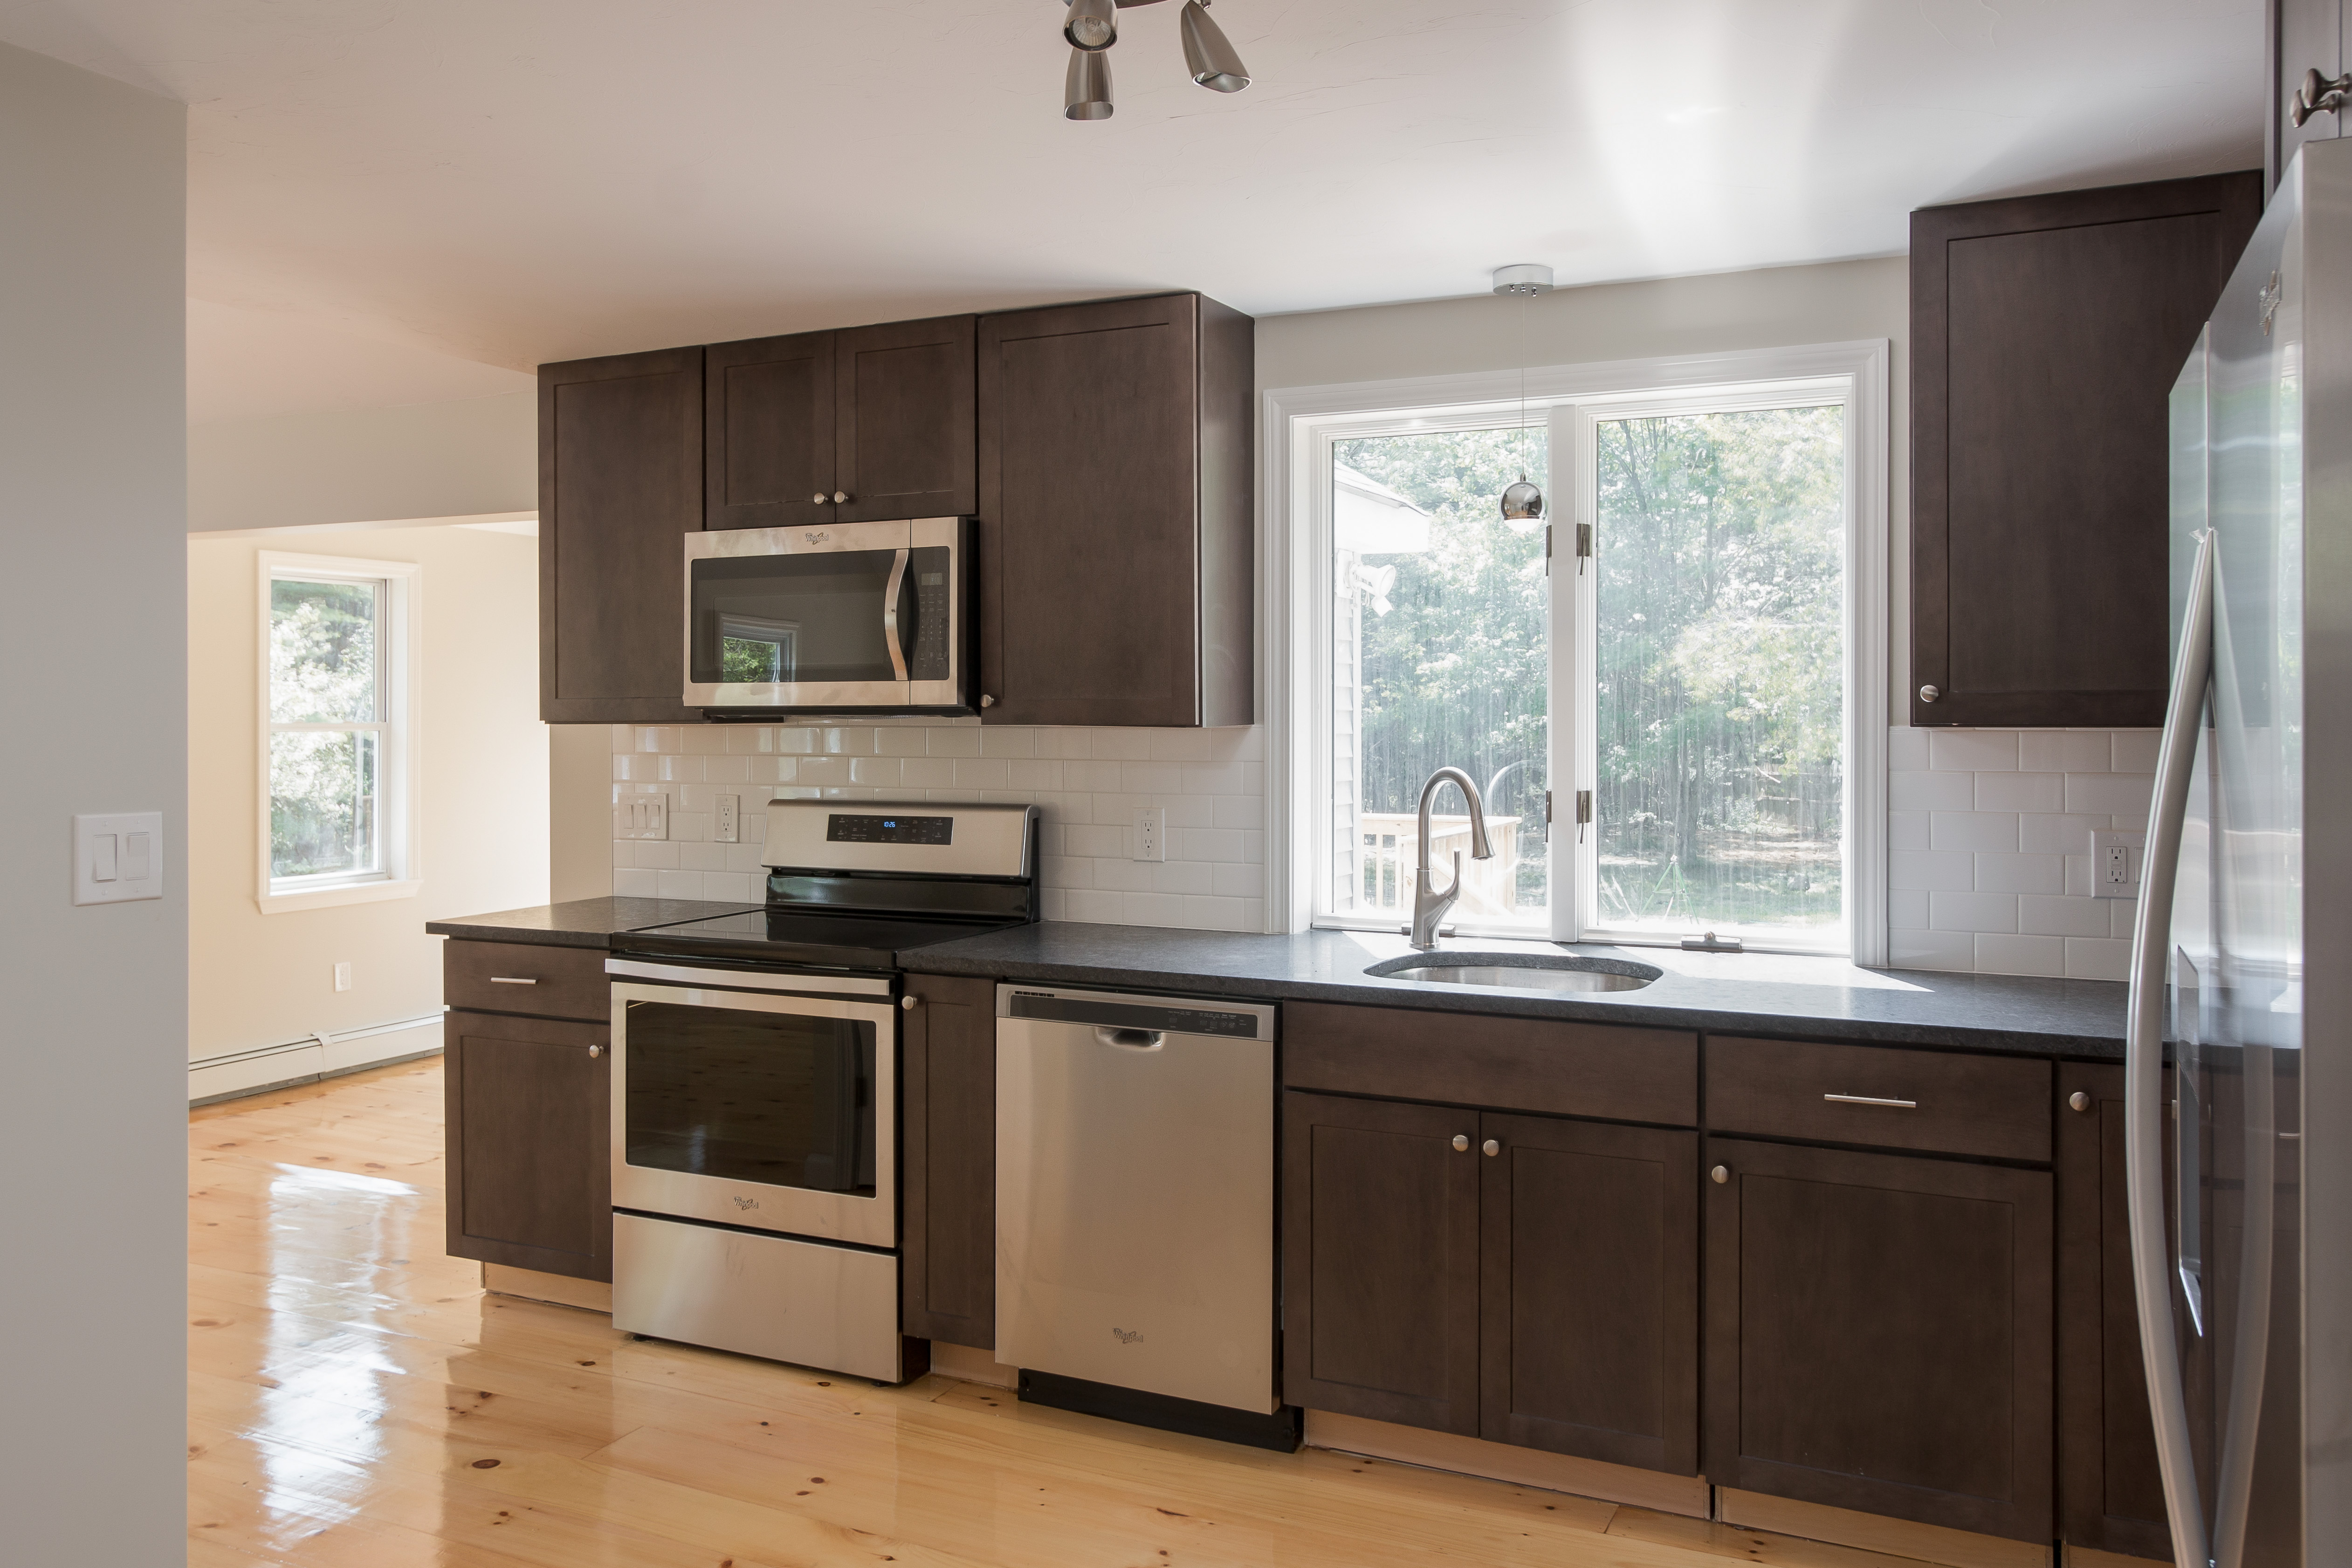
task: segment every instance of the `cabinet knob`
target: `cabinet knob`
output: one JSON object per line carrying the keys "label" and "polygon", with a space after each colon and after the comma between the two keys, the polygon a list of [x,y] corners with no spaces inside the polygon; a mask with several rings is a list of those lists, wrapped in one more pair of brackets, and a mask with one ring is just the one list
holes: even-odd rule
{"label": "cabinet knob", "polygon": [[1467,1152],[1470,1145],[1470,1140],[1466,1134],[1455,1134],[1451,1141],[1453,1148],[1457,1152]]}
{"label": "cabinet knob", "polygon": [[910,994],[902,997],[900,1003],[902,1010],[911,1011],[917,1009],[920,1003],[920,998],[916,996]]}
{"label": "cabinet knob", "polygon": [[1919,697],[1922,702],[1931,704],[1937,702],[1941,695],[1938,687],[1933,685],[1923,685],[1919,689]]}
{"label": "cabinet knob", "polygon": [[2352,89],[2352,73],[2330,79],[2315,68],[2307,71],[2303,83],[2291,99],[2290,119],[2298,129],[2315,112],[2339,112],[2347,100],[2347,92]]}
{"label": "cabinet knob", "polygon": [[599,1045],[592,1045],[587,1048],[588,1053],[592,1059],[601,1057],[604,1049]]}
{"label": "cabinet knob", "polygon": [[826,504],[828,498],[822,491],[813,495],[813,503],[819,505]]}
{"label": "cabinet knob", "polygon": [[1490,1157],[1498,1155],[1501,1151],[1501,1145],[1499,1140],[1490,1138],[1484,1141],[1482,1147],[1483,1153]]}
{"label": "cabinet knob", "polygon": [[2071,1109],[2078,1113],[2086,1113],[2092,1109],[2092,1097],[2085,1092],[2077,1090],[2069,1095],[2067,1103]]}
{"label": "cabinet knob", "polygon": [[983,694],[980,700],[980,706],[984,708],[994,706],[996,699],[992,695]]}
{"label": "cabinet knob", "polygon": [[850,501],[851,497],[848,494],[843,491],[836,490],[831,497],[835,504],[845,504]]}
{"label": "cabinet knob", "polygon": [[1717,1165],[1710,1172],[1711,1180],[1717,1185],[1727,1184],[1730,1175],[1727,1166]]}

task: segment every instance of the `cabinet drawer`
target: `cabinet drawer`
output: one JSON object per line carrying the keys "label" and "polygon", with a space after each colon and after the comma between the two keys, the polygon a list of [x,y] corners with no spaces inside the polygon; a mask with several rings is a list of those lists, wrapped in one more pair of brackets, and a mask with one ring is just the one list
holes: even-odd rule
{"label": "cabinet drawer", "polygon": [[1710,1035],[1706,1043],[1706,1082],[1709,1130],[2047,1163],[2052,1154],[2051,1064],[2043,1061]]}
{"label": "cabinet drawer", "polygon": [[444,1000],[450,1008],[605,1022],[610,1017],[610,984],[604,968],[605,950],[452,938],[445,944]]}
{"label": "cabinet drawer", "polygon": [[1444,1012],[1291,1002],[1284,1008],[1284,1082],[1293,1088],[1604,1119],[1687,1125],[1696,1123],[1697,1037],[1686,1032]]}

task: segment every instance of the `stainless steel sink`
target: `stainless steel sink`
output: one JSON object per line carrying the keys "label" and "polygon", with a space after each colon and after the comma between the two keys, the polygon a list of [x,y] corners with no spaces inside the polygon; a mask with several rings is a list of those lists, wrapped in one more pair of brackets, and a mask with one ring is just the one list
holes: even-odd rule
{"label": "stainless steel sink", "polygon": [[1412,954],[1375,964],[1364,971],[1368,976],[1423,983],[1517,988],[1563,992],[1601,992],[1633,990],[1644,987],[1663,976],[1660,968],[1627,960],[1569,955],[1444,950]]}

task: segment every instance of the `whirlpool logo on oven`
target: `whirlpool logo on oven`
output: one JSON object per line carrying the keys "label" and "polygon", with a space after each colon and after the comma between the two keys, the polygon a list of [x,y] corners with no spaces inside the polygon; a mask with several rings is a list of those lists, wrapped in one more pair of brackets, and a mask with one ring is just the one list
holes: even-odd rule
{"label": "whirlpool logo on oven", "polygon": [[1144,1337],[1139,1331],[1128,1331],[1113,1326],[1110,1331],[1118,1341],[1123,1344],[1132,1344],[1140,1342]]}
{"label": "whirlpool logo on oven", "polygon": [[730,1200],[740,1210],[748,1211],[759,1207],[759,1201],[756,1197],[731,1197]]}

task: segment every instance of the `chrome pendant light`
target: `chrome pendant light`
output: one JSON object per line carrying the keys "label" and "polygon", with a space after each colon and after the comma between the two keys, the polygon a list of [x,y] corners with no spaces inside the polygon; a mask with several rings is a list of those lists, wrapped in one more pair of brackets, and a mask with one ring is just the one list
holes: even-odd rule
{"label": "chrome pendant light", "polygon": [[[1107,120],[1113,112],[1107,52],[1118,40],[1117,11],[1130,6],[1156,4],[1159,0],[1066,0],[1065,37],[1074,50],[1066,73],[1065,118],[1079,120]],[[1234,93],[1251,85],[1249,72],[1228,38],[1207,14],[1208,0],[1184,0],[1179,25],[1188,71],[1196,84],[1222,93]]]}
{"label": "chrome pendant light", "polygon": [[1247,69],[1225,36],[1207,14],[1207,0],[1187,0],[1181,14],[1180,27],[1187,65],[1194,83],[1219,92],[1235,93],[1251,84]]}
{"label": "chrome pendant light", "polygon": [[1075,120],[1097,120],[1109,119],[1113,112],[1110,69],[1107,53],[1073,48],[1066,74],[1066,118]]}
{"label": "chrome pendant light", "polygon": [[[1517,532],[1530,533],[1542,525],[1546,500],[1539,487],[1527,480],[1524,463],[1526,423],[1526,371],[1524,361],[1524,315],[1523,311],[1523,349],[1520,371],[1520,414],[1518,431],[1522,464],[1519,480],[1507,487],[1500,497],[1500,514],[1506,525]],[[1551,267],[1536,264],[1517,264],[1496,269],[1493,276],[1495,293],[1516,295],[1531,301],[1534,295],[1553,289],[1554,277]]]}

